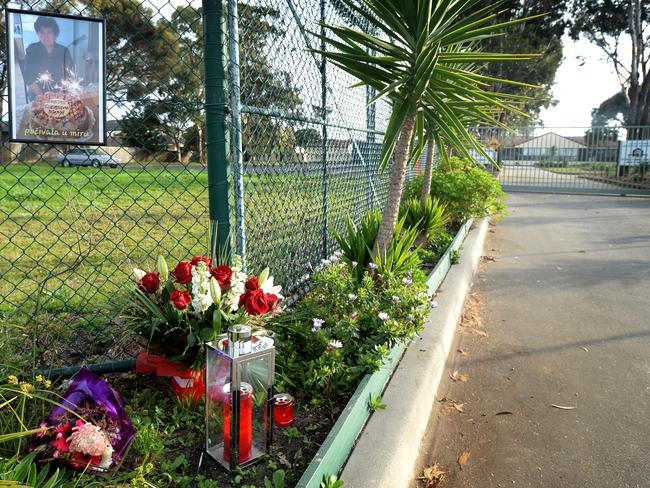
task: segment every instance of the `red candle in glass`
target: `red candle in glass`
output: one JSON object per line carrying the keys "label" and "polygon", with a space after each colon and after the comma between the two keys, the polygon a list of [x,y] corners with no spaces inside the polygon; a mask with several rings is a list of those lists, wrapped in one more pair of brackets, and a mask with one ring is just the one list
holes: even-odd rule
{"label": "red candle in glass", "polygon": [[294,423],[293,407],[294,403],[294,398],[288,394],[281,393],[274,396],[274,422],[277,427],[286,427]]}
{"label": "red candle in glass", "polygon": [[[250,384],[244,383],[240,383],[240,414],[239,437],[240,463],[246,461],[251,457],[252,451],[252,396],[253,390]],[[226,461],[230,461],[230,420],[231,406],[230,383],[224,386],[224,392],[226,395],[224,407],[224,457]]]}

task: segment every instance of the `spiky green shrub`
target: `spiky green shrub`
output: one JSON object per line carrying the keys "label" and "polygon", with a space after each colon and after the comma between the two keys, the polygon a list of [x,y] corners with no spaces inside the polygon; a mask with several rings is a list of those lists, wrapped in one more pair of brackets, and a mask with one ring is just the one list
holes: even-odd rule
{"label": "spiky green shrub", "polygon": [[404,220],[405,227],[410,228],[417,228],[419,234],[428,239],[433,237],[439,232],[444,229],[449,221],[446,211],[446,204],[442,203],[438,198],[433,198],[429,196],[423,209],[418,198],[409,198],[402,207],[401,216]]}
{"label": "spiky green shrub", "polygon": [[369,212],[361,218],[359,224],[355,224],[349,216],[346,222],[346,226],[345,233],[339,233],[335,230],[332,231],[343,253],[342,259],[348,266],[351,275],[356,283],[360,283],[363,277],[366,268],[371,260],[372,247],[376,239],[381,221],[381,213],[377,210]]}

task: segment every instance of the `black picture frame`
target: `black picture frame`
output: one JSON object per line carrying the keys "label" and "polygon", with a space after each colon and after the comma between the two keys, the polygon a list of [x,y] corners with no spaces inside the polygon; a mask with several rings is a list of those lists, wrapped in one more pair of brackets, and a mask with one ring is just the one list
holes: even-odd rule
{"label": "black picture frame", "polygon": [[[15,142],[49,144],[61,144],[103,146],[107,145],[106,112],[106,23],[104,18],[46,12],[6,7],[5,14],[8,77],[7,81],[9,100],[9,140]],[[92,111],[92,115],[95,119],[95,124],[88,135],[74,136],[63,136],[59,134],[35,134],[29,137],[24,119],[28,106],[27,86],[22,77],[22,68],[16,59],[16,16],[22,16],[42,17],[66,20],[66,24],[73,21],[99,24],[96,52],[97,56],[96,93],[97,104],[90,107],[84,104],[84,109]],[[21,72],[25,103],[21,111],[17,107],[16,84],[17,80],[17,67]],[[59,132],[56,128],[51,132]],[[23,133],[19,134],[21,126]],[[20,25],[22,30],[22,17]],[[64,46],[67,51],[69,46]],[[22,49],[26,51],[24,44]],[[20,32],[21,38],[24,33]]]}

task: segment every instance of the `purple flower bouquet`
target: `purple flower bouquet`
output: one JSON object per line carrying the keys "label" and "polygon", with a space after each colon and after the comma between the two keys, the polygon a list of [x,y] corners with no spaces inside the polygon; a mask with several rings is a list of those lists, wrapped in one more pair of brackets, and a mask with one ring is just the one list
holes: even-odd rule
{"label": "purple flower bouquet", "polygon": [[77,468],[88,469],[95,471],[105,471],[117,464],[136,433],[133,425],[127,415],[118,393],[102,379],[84,366],[73,378],[60,403],[50,414],[42,425],[46,429],[35,437],[35,447],[44,446],[41,460],[47,461],[58,460],[66,462]]}

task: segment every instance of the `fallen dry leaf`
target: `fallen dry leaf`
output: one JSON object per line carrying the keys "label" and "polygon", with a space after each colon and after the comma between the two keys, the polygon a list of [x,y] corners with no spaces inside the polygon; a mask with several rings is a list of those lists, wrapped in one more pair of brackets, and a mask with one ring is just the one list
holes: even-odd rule
{"label": "fallen dry leaf", "polygon": [[425,488],[433,488],[437,486],[443,478],[445,474],[447,474],[437,462],[432,466],[427,467],[423,470],[423,474],[417,479],[425,481]]}
{"label": "fallen dry leaf", "polygon": [[481,256],[481,260],[485,262],[496,262],[496,258],[494,256],[490,256],[484,255],[486,256]]}
{"label": "fallen dry leaf", "polygon": [[463,410],[464,403],[460,403],[452,402],[452,407],[457,411],[460,413],[464,413],[464,408]]}
{"label": "fallen dry leaf", "polygon": [[463,451],[458,458],[457,462],[460,467],[461,471],[467,463],[469,458],[469,452],[467,451]]}
{"label": "fallen dry leaf", "polygon": [[460,348],[462,349],[458,349],[457,352],[464,356],[468,355],[468,352],[464,349]]}
{"label": "fallen dry leaf", "polygon": [[455,382],[467,382],[469,378],[469,376],[465,374],[461,374],[457,371],[455,371],[450,375],[450,379]]}
{"label": "fallen dry leaf", "polygon": [[486,331],[474,329],[471,329],[472,336],[473,335],[479,337],[488,337],[488,333]]}
{"label": "fallen dry leaf", "polygon": [[289,469],[291,469],[292,465],[288,460],[286,456],[282,453],[279,453],[278,455],[278,459],[281,465],[283,465]]}
{"label": "fallen dry leaf", "polygon": [[552,407],[563,410],[572,410],[578,408],[575,406],[565,406],[553,404],[551,404],[551,408]]}

